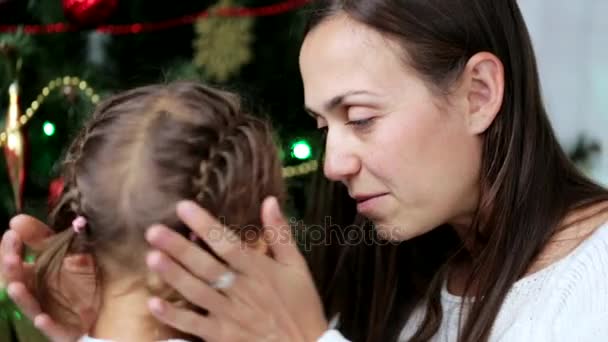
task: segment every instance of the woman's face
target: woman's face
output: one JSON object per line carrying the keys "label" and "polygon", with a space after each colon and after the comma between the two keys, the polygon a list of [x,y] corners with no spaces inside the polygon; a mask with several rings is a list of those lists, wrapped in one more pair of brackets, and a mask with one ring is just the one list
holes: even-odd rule
{"label": "woman's face", "polygon": [[304,84],[306,108],[317,121],[318,127],[327,129],[327,140],[325,149],[324,172],[329,179],[342,182],[347,186],[350,196],[357,200],[359,212],[375,222],[379,233],[392,240],[406,240],[429,231],[442,224],[447,223],[467,225],[476,206],[481,150],[481,139],[478,134],[472,134],[466,113],[470,109],[465,95],[451,94],[449,99],[434,94],[414,71],[405,65],[403,51],[392,41],[373,30],[343,15],[337,15],[322,23],[307,35],[300,52],[300,66]]}

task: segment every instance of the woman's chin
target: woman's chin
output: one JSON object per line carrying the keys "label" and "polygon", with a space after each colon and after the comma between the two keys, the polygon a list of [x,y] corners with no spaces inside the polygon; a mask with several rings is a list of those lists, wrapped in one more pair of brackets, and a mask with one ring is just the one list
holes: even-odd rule
{"label": "woman's chin", "polygon": [[432,229],[426,229],[420,225],[413,223],[397,224],[392,222],[374,221],[374,226],[378,234],[379,238],[386,241],[395,242],[400,242],[409,240],[421,235],[427,232]]}

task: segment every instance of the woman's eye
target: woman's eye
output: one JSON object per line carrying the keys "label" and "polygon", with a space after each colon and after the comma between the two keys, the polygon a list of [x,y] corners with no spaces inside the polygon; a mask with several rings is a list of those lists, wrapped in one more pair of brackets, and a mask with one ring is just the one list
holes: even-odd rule
{"label": "woman's eye", "polygon": [[358,120],[352,120],[347,122],[347,125],[352,126],[354,126],[358,128],[361,128],[369,126],[372,122],[374,118],[375,117],[370,117],[370,118]]}

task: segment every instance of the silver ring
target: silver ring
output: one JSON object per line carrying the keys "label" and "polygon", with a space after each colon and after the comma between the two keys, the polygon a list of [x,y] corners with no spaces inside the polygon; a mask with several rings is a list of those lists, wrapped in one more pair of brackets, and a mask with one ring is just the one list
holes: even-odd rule
{"label": "silver ring", "polygon": [[233,285],[236,278],[236,274],[235,273],[231,271],[226,271],[228,272],[223,273],[215,282],[211,283],[211,287],[215,289],[226,289],[232,286]]}

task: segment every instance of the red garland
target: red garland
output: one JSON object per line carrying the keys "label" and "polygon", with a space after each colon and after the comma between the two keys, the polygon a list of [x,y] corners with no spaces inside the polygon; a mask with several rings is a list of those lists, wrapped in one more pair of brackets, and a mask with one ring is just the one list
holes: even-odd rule
{"label": "red garland", "polygon": [[[95,30],[103,33],[115,35],[135,34],[139,33],[157,31],[184,25],[192,24],[198,19],[209,15],[208,11],[203,11],[196,14],[189,15],[160,22],[146,23],[140,23],[117,25],[106,25],[98,26]],[[218,9],[215,15],[226,17],[238,17],[269,16],[284,13],[299,8],[310,2],[310,0],[287,0],[283,2],[273,5],[254,8],[232,7]],[[67,23],[55,23],[46,25],[0,25],[0,32],[15,32],[22,28],[24,33],[29,34],[48,34],[81,31],[77,26]]]}

